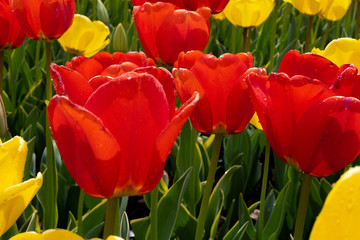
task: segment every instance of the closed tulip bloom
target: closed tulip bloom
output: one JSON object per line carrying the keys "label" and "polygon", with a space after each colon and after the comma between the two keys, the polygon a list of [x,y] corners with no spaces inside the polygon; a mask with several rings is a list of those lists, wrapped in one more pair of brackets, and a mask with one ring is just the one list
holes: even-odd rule
{"label": "closed tulip bloom", "polygon": [[133,10],[133,15],[136,28],[143,48],[147,56],[158,62],[164,62],[168,64],[173,64],[177,59],[178,54],[183,51],[196,50],[203,50],[207,45],[209,38],[209,22],[208,20],[211,15],[210,8],[200,8],[197,12],[193,11],[189,11],[182,9],[177,9],[175,5],[161,2],[152,4],[147,2],[140,6],[135,6]]}
{"label": "closed tulip bloom", "polygon": [[328,44],[324,50],[321,50],[317,48],[314,48],[311,52],[322,56],[328,59],[334,63],[339,67],[344,64],[354,64],[359,70],[360,66],[360,57],[359,59],[360,51],[360,40],[349,38],[340,38],[332,41]]}
{"label": "closed tulip bloom", "polygon": [[[70,231],[62,229],[58,229],[54,230],[55,229],[49,229],[51,230],[47,230],[40,234],[35,232],[28,232],[20,233],[9,239],[12,240],[62,240],[66,239],[71,240],[83,240],[85,239],[76,234]],[[123,240],[123,238],[115,236],[110,236],[105,240]],[[88,239],[91,240],[102,240],[99,238],[91,238],[93,239]]]}
{"label": "closed tulip bloom", "polygon": [[92,21],[87,17],[76,13],[73,22],[71,26],[58,40],[66,52],[87,57],[90,57],[97,53],[109,44],[110,40],[110,31],[106,25],[100,21]]}
{"label": "closed tulip bloom", "polygon": [[45,0],[13,0],[13,8],[16,15],[18,21],[27,36],[32,39],[39,40],[45,40],[45,41],[58,39],[72,24],[75,12],[75,0],[51,0],[53,1]]}
{"label": "closed tulip bloom", "polygon": [[20,26],[13,11],[12,12],[12,8],[10,5],[9,0],[0,0],[0,24],[1,28],[0,37],[0,49],[11,49],[19,47],[25,39],[25,35]]}
{"label": "closed tulip bloom", "polygon": [[247,86],[243,78],[246,74],[247,70],[253,66],[253,59],[251,53],[245,53],[231,54],[227,53],[217,58],[210,54],[205,54],[199,51],[192,51],[180,54],[178,60],[174,65],[173,74],[175,78],[175,84],[180,100],[184,102],[191,97],[194,92],[199,92],[200,96],[200,100],[194,111],[190,117],[191,123],[196,130],[203,133],[222,133],[233,134],[241,132],[246,126],[254,113],[250,98],[250,94]]}
{"label": "closed tulip bloom", "polygon": [[[309,15],[319,15],[323,13],[328,10],[333,0],[284,0],[284,2],[287,2],[291,4],[299,11],[304,14]],[[347,0],[345,0],[346,3]],[[343,0],[339,0],[341,1]]]}
{"label": "closed tulip bloom", "polygon": [[[151,191],[159,182],[163,172],[167,156],[179,132],[198,100],[198,95],[194,94],[192,98],[175,112],[175,105],[176,99],[172,75],[165,69],[151,66],[133,69],[134,65],[147,63],[141,53],[124,54],[122,63],[109,65],[109,57],[100,57],[96,55],[96,59],[80,60],[78,64],[76,59],[66,66],[50,65],[55,89],[57,93],[50,101],[47,112],[52,133],[64,162],[72,177],[86,193],[94,197],[102,198],[141,195]],[[94,75],[97,62],[103,70],[100,75]]]}
{"label": "closed tulip bloom", "polygon": [[320,17],[332,21],[337,21],[344,17],[350,6],[351,2],[351,0],[332,0],[330,6],[325,11],[320,14]]}
{"label": "closed tulip bloom", "polygon": [[22,182],[27,153],[27,144],[21,137],[15,137],[4,143],[0,143],[0,236],[6,232],[16,221],[33,198],[42,185],[42,175],[39,173],[35,179],[32,179]]}
{"label": "closed tulip bloom", "polygon": [[234,25],[242,27],[256,27],[263,23],[269,16],[274,6],[274,0],[230,0],[223,12],[227,19]]}
{"label": "closed tulip bloom", "polygon": [[267,77],[264,71],[259,70],[258,73],[250,73],[247,79],[251,92],[254,107],[258,115],[265,134],[277,156],[285,162],[306,173],[318,177],[326,177],[342,169],[356,158],[360,152],[360,101],[360,78],[354,65],[344,65],[339,68],[326,58],[311,53],[300,55],[299,51],[290,51],[284,57],[279,68],[279,73],[272,73]]}
{"label": "closed tulip bloom", "polygon": [[[177,6],[177,7],[195,11],[199,8],[203,7],[207,7],[210,8],[212,13],[218,13],[222,11],[226,6],[229,1],[230,0],[165,0],[160,2],[166,2],[171,3]],[[132,0],[133,5],[136,6],[144,4],[145,2],[149,2],[154,3],[159,2],[161,1],[151,0]]]}
{"label": "closed tulip bloom", "polygon": [[[327,196],[321,211],[316,220],[311,231],[310,240],[314,240],[325,239],[329,240],[348,239],[360,239],[360,230],[358,226],[358,222],[360,213],[360,206],[358,203],[360,200],[360,166],[355,167],[350,169],[340,177],[340,178],[334,185],[334,187]],[[333,229],[330,232],[329,229]]]}

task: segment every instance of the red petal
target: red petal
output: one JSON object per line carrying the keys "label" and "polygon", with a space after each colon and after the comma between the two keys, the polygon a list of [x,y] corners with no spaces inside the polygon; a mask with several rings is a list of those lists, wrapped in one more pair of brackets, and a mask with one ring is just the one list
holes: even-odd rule
{"label": "red petal", "polygon": [[140,190],[145,193],[151,191],[158,183],[163,172],[163,169],[159,168],[157,162],[161,161],[163,165],[164,164],[169,153],[182,127],[195,107],[199,99],[198,93],[194,93],[191,98],[181,106],[178,110],[176,115],[169,123],[166,127],[160,134],[156,142],[156,146],[154,149],[151,162],[152,164],[151,168],[154,174],[149,174],[146,182],[149,183]]}
{"label": "red petal", "polygon": [[113,77],[103,76],[99,75],[94,77],[89,81],[90,86],[94,89],[94,91],[99,87],[104,84],[114,79]]}
{"label": "red petal", "polygon": [[71,101],[82,106],[93,92],[92,88],[87,81],[82,75],[75,71],[63,66],[58,66],[55,64],[51,64],[50,69],[52,77],[54,83],[54,87],[58,95],[65,95],[69,97]]}
{"label": "red petal", "polygon": [[111,65],[104,70],[101,75],[106,76],[113,77],[113,78],[121,75],[125,73],[133,70],[139,67],[135,64],[130,62],[123,62],[125,63]]}
{"label": "red petal", "polygon": [[101,74],[104,68],[102,67],[101,63],[93,59],[89,59],[89,58],[82,56],[78,56],[80,57],[76,57],[72,58],[71,62],[66,62],[66,67],[68,67],[78,72],[84,76],[88,81],[93,77]]}
{"label": "red petal", "polygon": [[165,92],[166,96],[169,106],[170,111],[169,112],[169,119],[173,118],[173,117],[175,113],[176,103],[176,95],[175,90],[174,79],[170,72],[164,68],[149,67],[146,67],[142,68],[137,68],[134,72],[141,73],[146,73],[150,74],[156,78],[162,85]]}
{"label": "red petal", "polygon": [[121,161],[120,154],[120,147],[113,136],[103,125],[101,120],[83,108],[73,103],[66,97],[54,96],[50,102],[47,111],[52,133],[58,147],[63,160],[67,168],[74,179],[85,192],[90,195],[96,197],[111,197],[113,194],[120,168],[119,167]]}
{"label": "red petal", "polygon": [[297,75],[300,75],[308,77],[312,79],[318,79],[326,85],[330,87],[336,80],[336,78],[338,71],[338,67],[333,63],[329,60],[319,55],[309,53],[301,55],[299,51],[292,50],[287,53],[282,60],[279,68],[279,72],[284,72],[290,77]]}
{"label": "red petal", "polygon": [[312,106],[304,115],[297,126],[293,138],[292,158],[297,162],[303,171],[314,176],[321,177],[325,177],[337,172],[346,166],[356,158],[360,152],[360,100],[350,97],[331,97],[319,103]]}
{"label": "red petal", "polygon": [[353,96],[354,92],[356,96],[356,92],[357,90],[356,86],[358,79],[358,74],[357,76],[358,71],[356,67],[353,65],[345,65],[341,66],[338,72],[337,78],[333,85],[329,88],[336,93],[335,94],[337,95],[342,96]]}
{"label": "red petal", "polygon": [[86,105],[87,109],[92,112],[102,120],[107,129],[114,135],[123,150],[120,166],[121,172],[117,181],[117,188],[116,192],[120,195],[137,195],[142,187],[146,183],[147,175],[152,174],[151,164],[154,164],[163,170],[164,166],[164,162],[159,159],[156,163],[151,163],[156,140],[161,132],[169,122],[169,106],[167,102],[165,93],[161,84],[152,75],[130,72],[119,77],[99,87],[89,99]]}
{"label": "red petal", "polygon": [[23,30],[29,38],[36,39],[39,37],[41,29],[40,18],[39,19],[40,13],[40,7],[41,1],[39,0],[34,1],[20,0],[13,0],[13,8],[16,15],[18,21]]}

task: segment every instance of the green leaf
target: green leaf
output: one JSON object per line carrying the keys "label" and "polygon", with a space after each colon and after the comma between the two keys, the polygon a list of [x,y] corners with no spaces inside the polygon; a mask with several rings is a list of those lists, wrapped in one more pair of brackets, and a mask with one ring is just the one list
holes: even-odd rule
{"label": "green leaf", "polygon": [[166,240],[170,239],[177,217],[182,198],[188,182],[192,170],[190,167],[178,180],[165,194],[160,200],[158,204],[158,240]]}
{"label": "green leaf", "polygon": [[83,232],[86,233],[86,238],[90,238],[97,237],[100,233],[102,229],[100,226],[102,224],[103,226],[103,222],[105,217],[106,203],[106,199],[104,199],[97,205],[93,208],[88,211],[84,216],[83,214]]}
{"label": "green leaf", "polygon": [[276,202],[270,218],[265,226],[263,235],[264,239],[270,240],[274,240],[277,239],[281,231],[284,219],[286,210],[287,198],[288,194],[289,184],[287,184],[281,191],[276,200]]}
{"label": "green leaf", "polygon": [[225,236],[223,239],[224,240],[241,240],[244,235],[245,231],[246,232],[249,222],[244,223],[240,228],[240,226],[239,222],[236,222],[236,223],[233,227]]}
{"label": "green leaf", "polygon": [[219,222],[221,216],[221,212],[224,204],[224,194],[222,190],[220,190],[220,194],[218,204],[215,209],[217,210],[215,212],[217,213],[215,217],[211,226],[210,233],[210,237],[211,239],[215,239]]}
{"label": "green leaf", "polygon": [[238,211],[239,221],[238,221],[241,226],[247,223],[248,223],[248,226],[246,228],[246,232],[250,239],[255,239],[256,231],[251,219],[250,214],[245,202],[242,194],[240,194],[239,201],[239,209]]}
{"label": "green leaf", "polygon": [[135,236],[136,239],[145,240],[147,235],[148,230],[150,225],[150,217],[146,217],[139,219],[131,220],[130,223],[134,232]]}
{"label": "green leaf", "polygon": [[197,219],[189,212],[183,204],[181,204],[179,210],[178,214],[174,228],[174,231],[179,238],[182,239],[190,239],[194,237],[196,232]]}
{"label": "green leaf", "polygon": [[126,213],[127,212],[123,212],[122,217],[120,223],[120,232],[119,236],[126,240],[129,240],[129,235],[130,229],[128,217]]}

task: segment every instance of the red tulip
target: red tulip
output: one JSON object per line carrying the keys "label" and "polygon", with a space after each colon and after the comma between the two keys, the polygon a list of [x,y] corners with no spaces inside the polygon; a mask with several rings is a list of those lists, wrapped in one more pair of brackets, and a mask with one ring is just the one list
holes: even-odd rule
{"label": "red tulip", "polygon": [[198,93],[194,94],[191,99],[175,112],[175,93],[172,75],[165,69],[152,66],[136,68],[132,70],[110,76],[104,73],[117,72],[113,70],[135,66],[148,65],[143,53],[112,54],[105,54],[96,55],[92,60],[82,57],[73,59],[67,66],[59,66],[52,64],[50,68],[57,93],[51,100],[48,107],[48,117],[52,133],[64,162],[73,178],[86,193],[92,196],[105,198],[146,194],[158,184],[163,173],[166,158],[179,132],[198,100]]}
{"label": "red tulip", "polygon": [[287,163],[308,174],[318,177],[324,177],[332,174],[342,169],[356,158],[360,152],[360,100],[360,78],[354,65],[344,65],[339,68],[330,61],[318,55],[308,53],[302,55],[297,51],[290,51],[284,56],[279,69],[279,73],[272,73],[267,77],[264,71],[259,71],[248,76],[247,81],[250,87],[254,106],[268,140],[278,157]]}
{"label": "red tulip", "polygon": [[75,11],[75,0],[51,0],[53,1],[45,0],[13,0],[13,8],[15,12],[17,18],[24,31],[29,38],[37,40],[54,40],[59,38],[71,25],[74,17]]}
{"label": "red tulip", "polygon": [[25,35],[21,29],[20,25],[17,21],[16,17],[12,10],[12,8],[10,5],[9,0],[0,0],[0,24],[1,28],[0,39],[0,49],[11,49],[19,47],[25,39]]}
{"label": "red tulip", "polygon": [[[190,10],[195,11],[199,8],[203,7],[207,7],[211,9],[212,13],[218,13],[222,11],[226,6],[229,1],[230,0],[165,0],[160,2],[166,2],[171,3],[175,5],[179,8],[182,8]],[[132,2],[134,6],[138,6],[144,4],[145,2],[149,2],[154,3],[159,2],[161,1],[151,0],[132,0]]]}
{"label": "red tulip", "polygon": [[203,50],[207,45],[209,38],[209,24],[208,20],[210,16],[210,9],[206,8],[200,8],[197,12],[191,11],[187,11],[183,9],[176,9],[176,5],[161,2],[152,4],[147,2],[141,6],[135,6],[133,10],[134,22],[143,48],[148,57],[150,57],[157,61],[161,60],[166,63],[171,64],[175,62],[179,53],[182,51],[195,50]]}
{"label": "red tulip", "polygon": [[173,74],[175,78],[175,84],[180,100],[184,102],[191,97],[194,92],[199,92],[200,96],[200,101],[190,117],[191,122],[193,126],[197,131],[205,133],[226,133],[233,134],[241,132],[246,126],[254,113],[251,102],[248,88],[243,78],[248,69],[253,66],[253,59],[251,53],[225,54],[217,59],[214,55],[206,54],[199,51],[191,51],[189,52],[180,54],[178,60],[174,65]]}

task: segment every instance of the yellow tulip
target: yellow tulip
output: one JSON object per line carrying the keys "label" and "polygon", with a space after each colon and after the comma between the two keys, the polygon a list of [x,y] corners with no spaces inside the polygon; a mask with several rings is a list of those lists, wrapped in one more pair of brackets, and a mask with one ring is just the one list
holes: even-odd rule
{"label": "yellow tulip", "polygon": [[234,25],[242,27],[256,27],[263,23],[269,16],[274,6],[274,0],[230,0],[228,4],[223,11],[227,19]]}
{"label": "yellow tulip", "polygon": [[319,50],[321,49],[314,48],[311,52],[322,56],[328,59],[334,63],[339,67],[344,64],[354,64],[359,70],[360,68],[360,40],[358,40],[350,38],[340,38],[330,42],[324,50]]}
{"label": "yellow tulip", "polygon": [[36,178],[23,182],[22,181],[27,152],[27,144],[21,137],[15,137],[4,143],[0,143],[0,236],[8,230],[15,222],[38,191],[42,184],[42,176],[39,172]]}
{"label": "yellow tulip", "polygon": [[329,194],[320,213],[315,222],[310,236],[310,240],[326,240],[353,239],[360,239],[359,217],[360,215],[360,166],[349,169],[345,174],[343,174]]}
{"label": "yellow tulip", "polygon": [[253,125],[255,127],[260,130],[263,130],[262,125],[260,123],[257,113],[255,112],[249,123]]}
{"label": "yellow tulip", "polygon": [[[299,11],[304,14],[309,15],[318,15],[323,13],[329,9],[333,0],[283,0],[286,2],[290,3]],[[342,1],[344,0],[339,0]]]}
{"label": "yellow tulip", "polygon": [[351,0],[333,0],[331,4],[327,10],[320,14],[321,17],[331,21],[335,21],[339,20],[345,15],[349,8],[351,3]]}
{"label": "yellow tulip", "polygon": [[[83,238],[76,234],[67,230],[59,229],[56,230],[52,229],[46,231],[41,234],[34,232],[27,232],[18,234],[11,238],[9,239],[12,240],[65,240],[63,239],[70,240],[84,240]],[[122,240],[124,239],[116,236],[110,236],[105,240]],[[89,239],[92,240],[102,240],[99,238],[92,238],[94,239]]]}
{"label": "yellow tulip", "polygon": [[92,21],[87,17],[76,13],[74,18],[73,23],[69,29],[57,40],[62,46],[65,51],[72,54],[90,57],[97,53],[109,44],[110,38],[109,39],[110,32],[108,28],[105,24],[100,21]]}

